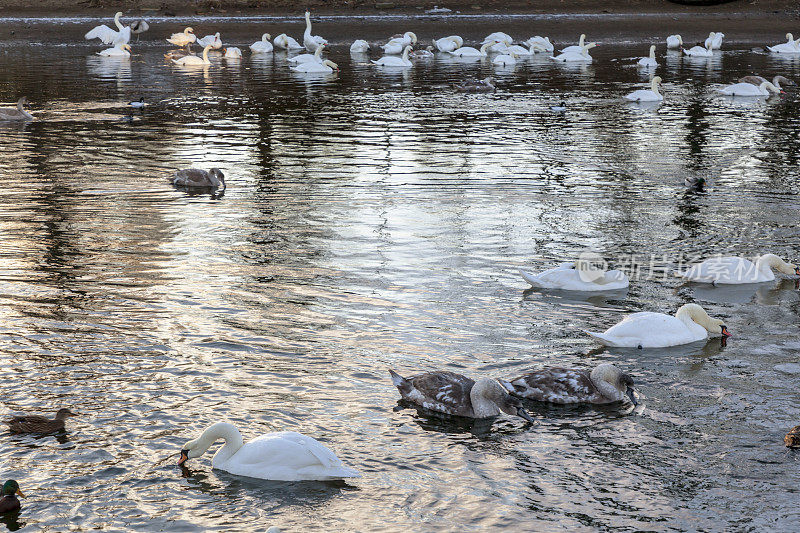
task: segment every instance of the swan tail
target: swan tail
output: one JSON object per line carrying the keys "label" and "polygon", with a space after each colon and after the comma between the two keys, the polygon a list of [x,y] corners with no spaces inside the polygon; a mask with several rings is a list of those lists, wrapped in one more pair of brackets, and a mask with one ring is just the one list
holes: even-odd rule
{"label": "swan tail", "polygon": [[612,346],[615,344],[611,340],[607,338],[601,333],[592,332],[587,330],[583,330],[584,334],[585,333],[602,344],[608,346]]}
{"label": "swan tail", "polygon": [[537,276],[531,273],[525,271],[521,269],[518,270],[520,274],[528,283],[534,287],[542,288],[542,285],[540,281]]}

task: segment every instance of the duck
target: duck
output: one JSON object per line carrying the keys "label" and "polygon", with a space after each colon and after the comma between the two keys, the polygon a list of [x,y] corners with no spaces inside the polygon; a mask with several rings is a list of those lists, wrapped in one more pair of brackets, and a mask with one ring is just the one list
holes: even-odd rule
{"label": "duck", "polygon": [[97,26],[85,34],[85,40],[100,39],[103,44],[124,44],[130,42],[131,28],[122,25],[119,20],[123,13],[121,12],[117,12],[114,17],[114,22],[118,29],[118,31],[113,30],[105,25]]}
{"label": "duck", "polygon": [[635,392],[633,379],[612,364],[603,363],[591,370],[554,367],[546,368],[525,374],[507,381],[501,381],[510,394],[530,400],[558,404],[605,404],[629,400],[634,406],[638,405]]}
{"label": "duck", "polygon": [[479,50],[472,47],[460,47],[449,53],[459,57],[487,57],[487,49],[491,46],[500,41],[491,41],[483,44]]}
{"label": "duck", "polygon": [[183,32],[178,33],[174,33],[166,40],[170,43],[176,46],[183,47],[187,47],[191,44],[196,42],[197,38],[193,33],[194,30],[190,27],[186,27]]}
{"label": "duck", "polygon": [[334,452],[315,439],[300,433],[288,431],[265,433],[245,443],[237,427],[227,422],[218,422],[206,428],[199,437],[184,444],[181,450],[178,465],[183,466],[187,460],[202,456],[216,440],[222,439],[226,442],[215,454],[212,459],[212,467],[232,474],[265,480],[289,481],[331,480],[362,477],[359,472],[344,465]]}
{"label": "duck", "polygon": [[304,45],[306,49],[310,52],[315,52],[318,47],[328,44],[327,40],[319,36],[313,36],[311,33],[311,27],[310,12],[306,9],[305,15],[306,27],[304,35]]}
{"label": "duck", "polygon": [[581,52],[570,51],[561,53],[557,56],[551,56],[551,59],[560,62],[580,62],[591,63],[594,59],[589,55],[588,50],[597,46],[596,43],[589,43],[584,45]]}
{"label": "duck", "polygon": [[538,274],[534,274],[520,269],[520,274],[532,287],[542,289],[556,289],[574,291],[609,291],[623,289],[629,287],[629,278],[622,272],[618,270],[601,271],[592,269],[587,261],[579,261],[561,263],[558,267],[546,270]]}
{"label": "duck", "polygon": [[501,54],[495,57],[492,61],[493,64],[499,66],[509,66],[514,65],[518,62],[516,60],[518,56],[516,53],[512,52],[508,54]]}
{"label": "duck", "polygon": [[218,188],[221,186],[224,191],[226,187],[224,175],[220,169],[216,168],[212,168],[208,171],[193,168],[177,170],[170,180],[173,186],[192,188]]}
{"label": "duck", "polygon": [[315,52],[312,54],[306,53],[291,57],[286,60],[290,63],[297,64],[312,61],[322,63],[321,55],[325,48],[325,44],[317,47]]}
{"label": "duck", "polygon": [[684,180],[684,186],[690,189],[697,190],[701,192],[706,182],[705,178],[701,177],[686,177]]}
{"label": "duck", "polygon": [[651,81],[651,86],[650,90],[640,89],[632,92],[622,97],[627,100],[639,102],[644,102],[663,101],[663,95],[658,90],[662,80],[659,76],[655,76]]}
{"label": "duck", "polygon": [[12,479],[5,482],[2,488],[2,497],[0,497],[0,514],[16,512],[22,508],[19,500],[17,497],[25,497],[25,496],[20,489],[17,481]]}
{"label": "duck", "polygon": [[553,52],[554,48],[553,44],[550,42],[549,37],[533,36],[523,43],[527,45],[537,52]]}
{"label": "duck", "polygon": [[324,60],[321,64],[313,61],[301,63],[290,68],[292,71],[300,73],[314,73],[329,74],[334,72],[334,70],[338,70],[338,65],[332,61],[328,60]]}
{"label": "duck", "polygon": [[145,102],[143,97],[139,97],[141,98],[138,100],[131,101],[127,104],[131,107],[136,108],[143,108],[147,105]]}
{"label": "duck", "polygon": [[350,47],[350,53],[367,53],[369,50],[369,44],[366,40],[358,39],[352,43]]}
{"label": "duck", "polygon": [[647,57],[640,58],[637,63],[637,66],[641,68],[657,68],[658,64],[655,58],[655,54],[656,46],[651,44],[650,49],[649,56]]}
{"label": "duck", "polygon": [[264,33],[260,41],[257,41],[251,44],[249,47],[252,53],[268,53],[273,51],[273,45],[270,41],[271,37],[269,33]]}
{"label": "duck", "polygon": [[207,35],[204,37],[196,39],[196,44],[203,47],[210,45],[212,49],[217,50],[223,47],[223,43],[220,37],[220,32],[217,32],[213,35]]}
{"label": "duck", "polygon": [[800,425],[790,428],[790,431],[785,435],[784,439],[784,443],[786,447],[792,448],[796,448],[800,447]]}
{"label": "duck", "polygon": [[463,39],[459,36],[453,35],[433,40],[433,45],[441,52],[451,52],[456,49],[463,46]]}
{"label": "duck", "polygon": [[[749,83],[756,86],[760,86],[763,82],[770,81],[763,77],[759,76],[750,75],[739,78],[738,82],[745,83]],[[772,80],[772,84],[781,89],[786,86],[792,86],[797,85],[792,81],[785,77],[780,75],[775,75]]]}
{"label": "duck", "polygon": [[707,48],[710,46],[710,49],[717,50],[721,48],[722,40],[724,38],[724,34],[720,32],[710,32],[708,37],[704,43]]}
{"label": "duck", "polygon": [[406,32],[405,34],[391,38],[386,44],[382,46],[385,54],[394,55],[401,54],[406,47],[417,43],[417,36],[412,32]]}
{"label": "duck", "polygon": [[130,57],[131,47],[127,44],[118,44],[111,48],[105,49],[96,54],[105,57],[122,57],[126,58]]}
{"label": "duck", "polygon": [[753,97],[759,97],[770,96],[770,92],[777,94],[785,92],[768,81],[764,81],[758,87],[750,83],[737,83],[726,86],[718,90],[718,92],[728,96]]}
{"label": "duck", "polygon": [[800,53],[800,44],[794,40],[792,33],[786,33],[787,43],[783,43],[772,46],[766,46],[770,51],[774,53],[791,54],[795,55]]}
{"label": "duck", "polygon": [[172,59],[173,63],[180,66],[201,66],[210,65],[211,63],[208,57],[209,50],[211,49],[211,45],[206,45],[203,51],[202,58],[195,55],[186,55],[178,59]]}
{"label": "duck", "polygon": [[242,54],[241,50],[237,47],[228,47],[223,50],[224,55],[222,56],[226,59],[242,59]]}
{"label": "duck", "polygon": [[15,108],[0,108],[0,121],[27,121],[34,120],[34,117],[23,108],[24,105],[28,103],[27,98],[23,96],[18,100]]}
{"label": "duck", "polygon": [[48,434],[64,430],[65,426],[65,420],[70,417],[78,415],[67,408],[62,408],[57,411],[54,419],[49,419],[45,417],[37,415],[26,415],[13,417],[2,422],[8,425],[10,433],[27,433]]}
{"label": "duck", "polygon": [[493,32],[484,38],[481,44],[488,44],[492,45],[494,44],[503,43],[509,45],[513,44],[513,38],[506,33],[502,32]]}
{"label": "duck", "polygon": [[274,46],[282,49],[289,50],[296,50],[304,48],[294,38],[290,37],[285,34],[280,34],[273,39]]}
{"label": "duck", "polygon": [[666,45],[668,49],[677,49],[682,47],[683,43],[681,35],[675,34],[676,35],[671,35],[667,37],[666,41]]}
{"label": "duck", "polygon": [[375,60],[371,61],[374,65],[382,67],[405,68],[413,66],[412,62],[408,59],[412,46],[408,44],[404,49],[401,57],[391,56],[385,56],[376,61]]}
{"label": "duck", "polygon": [[433,46],[428,45],[425,49],[412,50],[409,54],[409,59],[419,60],[423,60],[430,59],[434,57]]}
{"label": "duck", "polygon": [[568,53],[575,52],[579,53],[583,50],[586,36],[585,34],[580,34],[579,41],[578,45],[574,45],[568,46],[561,50],[560,49],[560,53]]}
{"label": "duck", "polygon": [[128,25],[132,33],[137,35],[137,43],[141,34],[149,30],[149,25],[147,21],[143,20],[139,20],[133,22]]}
{"label": "duck", "polygon": [[469,418],[480,419],[496,417],[502,412],[512,416],[518,416],[529,422],[534,422],[518,399],[510,395],[504,386],[496,379],[485,377],[475,381],[463,375],[447,371],[434,371],[406,378],[389,369],[393,384],[397,387],[403,400],[433,411],[449,415]]}
{"label": "duck", "polygon": [[684,54],[688,56],[697,57],[712,57],[713,55],[711,44],[709,43],[704,47],[698,46],[694,46],[689,49],[683,49]]}
{"label": "duck", "polygon": [[562,100],[558,105],[550,106],[550,110],[556,113],[564,113],[567,109],[566,103]]}
{"label": "duck", "polygon": [[496,89],[495,81],[493,77],[488,77],[481,80],[469,79],[455,85],[455,89],[459,92],[478,93],[494,92]]}
{"label": "duck", "polygon": [[768,253],[755,258],[755,263],[741,257],[715,257],[694,265],[683,272],[676,272],[675,275],[688,281],[700,283],[727,284],[738,284],[770,282],[775,280],[773,269],[781,273],[791,276],[795,275],[800,276],[800,268],[793,264],[785,261],[773,253]]}
{"label": "duck", "polygon": [[707,339],[712,334],[729,338],[730,334],[722,320],[711,318],[699,304],[689,303],[679,308],[674,316],[655,312],[639,312],[629,315],[619,323],[602,333],[583,331],[605,346],[636,348],[662,348],[687,344]]}

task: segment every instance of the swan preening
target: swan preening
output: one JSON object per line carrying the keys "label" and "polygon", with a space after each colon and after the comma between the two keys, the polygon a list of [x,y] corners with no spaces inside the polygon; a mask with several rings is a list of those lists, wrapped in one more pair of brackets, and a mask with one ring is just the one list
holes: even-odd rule
{"label": "swan preening", "polygon": [[417,37],[414,33],[409,31],[402,35],[391,38],[383,47],[385,53],[390,55],[401,54],[407,46],[412,45],[417,43]]}
{"label": "swan preening", "polygon": [[369,51],[369,44],[366,40],[358,39],[352,43],[350,47],[350,53],[365,53]]}
{"label": "swan preening", "polygon": [[486,57],[488,48],[500,41],[491,41],[483,44],[479,50],[472,47],[460,47],[449,53],[459,57]]}
{"label": "swan preening", "polygon": [[173,63],[182,66],[197,66],[210,65],[211,63],[208,57],[209,50],[211,49],[212,45],[206,45],[203,51],[202,58],[194,55],[186,55],[178,59],[172,59]]}
{"label": "swan preening", "polygon": [[641,58],[637,63],[637,66],[641,68],[657,68],[658,64],[655,58],[655,54],[656,46],[651,44],[650,49],[649,56]]}
{"label": "swan preening", "polygon": [[257,41],[250,45],[250,49],[252,53],[267,53],[273,51],[273,44],[269,40],[271,37],[269,33],[264,33],[261,40]]}
{"label": "swan preening", "polygon": [[681,35],[676,34],[668,36],[666,40],[666,44],[668,49],[677,49],[681,47],[683,43]]}
{"label": "swan preening", "polygon": [[629,400],[635,407],[638,403],[635,394],[633,378],[610,363],[602,363],[590,371],[579,369],[570,369],[557,367],[547,368],[529,373],[510,380],[501,382],[512,395],[535,401],[562,404],[576,404],[580,403],[597,404],[605,404]]}
{"label": "swan preening", "polygon": [[409,58],[417,60],[423,59],[429,59],[434,57],[433,46],[428,46],[424,49],[412,50],[409,54]]}
{"label": "swan preening", "polygon": [[556,289],[574,291],[607,291],[627,288],[629,284],[629,279],[624,273],[618,270],[602,271],[592,269],[590,262],[579,260],[574,262],[563,263],[557,267],[535,274],[520,269],[520,274],[533,288],[548,289]]}
{"label": "swan preening", "polygon": [[492,63],[498,66],[507,66],[514,65],[518,62],[516,61],[518,54],[512,52],[508,54],[501,54],[493,58]]}
{"label": "swan preening", "polygon": [[584,331],[603,345],[613,347],[646,348],[661,348],[686,344],[707,339],[709,334],[726,336],[730,336],[722,320],[711,318],[702,307],[696,304],[684,304],[673,316],[661,313],[647,312],[632,313],[619,323],[602,333]]}
{"label": "swan preening", "polygon": [[777,94],[784,92],[769,81],[765,81],[757,86],[750,83],[737,83],[726,86],[717,91],[721,93],[730,96],[753,97],[759,97],[770,96],[770,92]]}
{"label": "swan preening", "polygon": [[793,264],[787,262],[774,254],[764,254],[755,259],[755,263],[740,257],[720,257],[712,258],[692,266],[684,272],[675,274],[691,282],[722,284],[736,284],[759,283],[773,281],[775,277],[773,269],[787,275],[800,275],[800,268]]}
{"label": "swan preening", "polygon": [[26,97],[22,96],[18,101],[16,107],[12,108],[0,108],[0,121],[27,121],[34,120],[34,117],[22,107],[28,102]]}
{"label": "swan preening", "polygon": [[720,32],[710,32],[708,37],[704,43],[706,47],[712,50],[717,50],[721,48],[721,45],[724,34]]}
{"label": "swan preening", "polygon": [[454,35],[452,36],[445,37],[433,40],[433,45],[441,52],[452,52],[458,48],[463,46],[463,39],[459,36]]}
{"label": "swan preening", "polygon": [[85,34],[85,39],[90,40],[97,38],[101,40],[105,44],[124,44],[130,42],[131,31],[131,27],[122,25],[119,20],[122,15],[122,12],[117,12],[114,18],[114,22],[118,29],[118,31],[113,30],[105,25],[101,25],[94,28]]}
{"label": "swan preening", "polygon": [[537,52],[553,52],[554,48],[548,37],[535,36],[530,38],[526,41],[521,43],[527,45]]}
{"label": "swan preening", "polygon": [[794,40],[792,33],[786,33],[787,42],[772,46],[767,47],[771,52],[776,53],[796,55],[800,54],[800,39]]}
{"label": "swan preening", "polygon": [[659,76],[654,76],[651,82],[651,88],[647,90],[642,89],[634,91],[624,96],[625,99],[638,102],[646,102],[663,101],[663,95],[658,90],[659,87],[662,80]]}
{"label": "swan preening", "polygon": [[187,46],[195,42],[196,42],[197,38],[193,33],[194,30],[190,27],[186,27],[183,32],[178,33],[174,33],[166,40],[171,44],[182,47]]}
{"label": "swan preening", "polygon": [[699,57],[713,57],[712,47],[711,43],[707,43],[705,48],[700,46],[695,46],[689,49],[684,49],[684,53],[688,56]]}
{"label": "swan preening", "polygon": [[223,191],[226,187],[224,175],[218,168],[212,168],[208,171],[198,169],[191,168],[179,170],[175,173],[170,182],[175,186],[193,188],[217,188],[222,187]]}
{"label": "swan preening", "polygon": [[466,376],[446,371],[436,371],[405,378],[390,369],[393,384],[397,387],[403,400],[433,411],[449,415],[479,419],[495,417],[502,412],[514,416],[518,416],[528,421],[534,422],[522,406],[520,400],[510,395],[503,385],[498,380],[486,377],[474,381]]}
{"label": "swan preening", "polygon": [[241,50],[237,47],[228,47],[224,49],[224,53],[223,57],[227,59],[242,59],[242,54]]}
{"label": "swan preening", "polygon": [[274,46],[282,49],[289,50],[296,50],[304,48],[294,38],[290,37],[285,34],[280,34],[273,39]]}
{"label": "swan preening", "polygon": [[306,28],[304,35],[304,45],[306,49],[310,52],[315,52],[319,46],[323,46],[328,44],[327,40],[321,37],[317,36],[313,36],[311,33],[311,26],[310,13],[308,10],[305,12]]}
{"label": "swan preening", "polygon": [[197,438],[183,445],[178,465],[182,465],[188,460],[202,456],[216,440],[222,439],[226,442],[215,454],[212,459],[212,467],[237,475],[267,480],[286,481],[330,480],[361,477],[359,472],[344,465],[335,453],[314,438],[295,432],[282,432],[266,433],[245,443],[237,428],[230,423],[219,422],[210,426]]}
{"label": "swan preening", "polygon": [[97,53],[97,55],[108,57],[130,57],[131,47],[127,44],[117,44],[111,48],[105,49]]}
{"label": "swan preening", "polygon": [[205,37],[196,39],[196,44],[202,47],[209,45],[215,50],[222,49],[223,43],[220,37],[220,32],[217,32],[213,35],[206,35]]}
{"label": "swan preening", "polygon": [[589,43],[582,46],[579,51],[569,51],[563,52],[557,56],[551,56],[551,59],[560,62],[584,62],[589,63],[593,61],[593,58],[589,55],[588,50],[597,46],[596,43]]}

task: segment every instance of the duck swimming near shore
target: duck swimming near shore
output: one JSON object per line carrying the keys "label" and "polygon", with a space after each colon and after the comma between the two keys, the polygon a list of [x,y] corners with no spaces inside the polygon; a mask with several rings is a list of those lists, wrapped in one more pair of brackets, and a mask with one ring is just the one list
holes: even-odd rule
{"label": "duck swimming near shore", "polygon": [[556,367],[546,368],[517,377],[502,383],[511,394],[534,401],[562,404],[576,404],[580,403],[597,404],[604,404],[628,400],[635,406],[638,404],[634,391],[634,383],[631,377],[611,364],[605,363],[599,365],[590,371],[583,369],[571,369]]}

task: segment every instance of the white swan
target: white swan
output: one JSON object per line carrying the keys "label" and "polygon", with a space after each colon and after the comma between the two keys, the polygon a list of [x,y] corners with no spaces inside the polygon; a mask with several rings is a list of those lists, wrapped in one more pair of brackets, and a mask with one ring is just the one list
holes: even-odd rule
{"label": "white swan", "polygon": [[260,479],[282,481],[326,480],[361,477],[360,473],[353,469],[344,466],[341,461],[331,450],[315,439],[296,432],[276,432],[264,434],[246,443],[236,427],[226,422],[219,422],[208,427],[198,438],[188,442],[183,447],[178,465],[183,465],[185,461],[202,456],[217,439],[224,439],[225,443],[215,454],[212,459],[212,467],[237,475]]}
{"label": "white swan", "polygon": [[566,47],[560,51],[561,54],[566,53],[575,52],[580,53],[584,47],[585,40],[586,36],[585,34],[581,34],[579,40],[579,45],[573,45]]}
{"label": "white swan", "polygon": [[311,27],[310,12],[306,9],[305,15],[306,25],[306,29],[304,35],[304,45],[306,49],[310,52],[315,52],[319,46],[328,44],[327,40],[319,36],[313,36],[311,33]]}
{"label": "white swan", "polygon": [[684,54],[688,56],[699,57],[712,57],[713,55],[711,44],[709,42],[705,48],[700,46],[695,46],[689,49],[684,49]]}
{"label": "white swan", "polygon": [[526,44],[537,52],[553,52],[554,48],[553,44],[550,42],[549,37],[534,36],[530,38],[522,44]]}
{"label": "white swan", "polygon": [[289,68],[293,71],[300,73],[323,73],[327,74],[331,73],[335,70],[338,70],[338,65],[330,60],[325,60],[321,63],[319,63],[312,61],[302,63]]}
{"label": "white swan", "polygon": [[668,36],[666,40],[666,44],[668,49],[675,49],[680,48],[683,44],[682,37],[678,34]]}
{"label": "white swan", "polygon": [[516,60],[519,54],[512,52],[508,54],[502,54],[495,57],[492,62],[494,65],[501,66],[509,66],[514,65],[518,62]]}
{"label": "white swan", "polygon": [[131,28],[120,23],[119,19],[122,15],[122,12],[117,12],[114,18],[114,22],[118,29],[118,31],[113,30],[105,25],[101,25],[94,28],[85,34],[85,39],[90,40],[97,38],[101,40],[105,44],[124,44],[130,42]]}
{"label": "white swan", "polygon": [[655,68],[659,66],[655,58],[655,54],[656,46],[651,44],[650,50],[649,57],[643,57],[637,62],[637,66],[641,68]]}
{"label": "white swan", "polygon": [[482,44],[492,44],[503,43],[507,45],[513,44],[513,38],[509,35],[503,32],[494,32],[485,37],[481,43]]}
{"label": "white swan", "polygon": [[271,37],[269,33],[264,33],[261,40],[257,41],[250,45],[250,49],[252,53],[268,53],[273,51],[273,44],[269,40]]}
{"label": "white swan", "polygon": [[279,34],[273,41],[275,46],[282,49],[289,50],[301,49],[303,48],[294,38],[290,37],[285,34]]}
{"label": "white swan", "polygon": [[376,61],[374,60],[371,62],[377,66],[385,67],[404,68],[413,66],[413,64],[408,58],[410,52],[413,46],[407,45],[404,50],[401,57],[391,56],[385,56]]}
{"label": "white swan", "polygon": [[594,42],[584,45],[581,52],[568,52],[562,53],[557,56],[551,56],[551,59],[561,62],[582,62],[591,63],[594,59],[589,55],[588,50],[597,46]]}
{"label": "white swan", "polygon": [[224,49],[224,53],[223,57],[226,59],[242,59],[242,54],[241,50],[237,47],[228,47]]}
{"label": "white swan", "polygon": [[325,45],[321,45],[316,48],[316,51],[312,54],[307,53],[287,58],[287,62],[297,64],[313,61],[320,63],[323,61],[321,57],[322,53],[325,49]]}
{"label": "white swan", "polygon": [[97,53],[97,55],[108,57],[130,57],[130,53],[131,49],[130,45],[126,44],[118,44],[111,48],[105,49]]}
{"label": "white swan", "polygon": [[487,49],[492,45],[497,43],[497,41],[491,41],[483,44],[479,50],[472,47],[461,47],[454,50],[451,53],[456,56],[461,57],[487,57]]}
{"label": "white swan", "polygon": [[392,55],[402,53],[406,46],[416,44],[417,42],[417,36],[412,32],[407,32],[401,36],[392,38],[384,45],[382,47],[385,53]]}
{"label": "white swan", "polygon": [[196,37],[193,33],[194,30],[190,27],[186,27],[183,32],[179,33],[174,33],[166,40],[174,45],[182,47],[187,46],[195,42],[196,42]]}
{"label": "white swan", "polygon": [[769,46],[767,47],[770,51],[774,53],[791,54],[800,54],[800,46],[797,41],[795,41],[791,33],[786,33],[787,43],[783,43],[773,46]]}
{"label": "white swan", "polygon": [[34,120],[34,116],[27,112],[23,107],[27,102],[27,98],[23,96],[19,99],[15,108],[0,108],[0,121],[25,121]]}
{"label": "white swan", "polygon": [[784,92],[769,81],[764,81],[758,87],[750,83],[737,83],[726,86],[717,91],[728,96],[759,97],[770,96],[770,92],[777,94]]}
{"label": "white swan", "polygon": [[589,270],[589,265],[582,261],[563,263],[557,267],[535,274],[521,270],[519,271],[522,276],[532,287],[544,289],[555,289],[586,292],[595,291],[609,291],[623,289],[629,287],[629,279],[624,273],[618,270],[610,270],[605,272]]}
{"label": "white swan", "polygon": [[663,101],[663,95],[657,90],[662,80],[659,76],[654,76],[651,82],[651,88],[647,90],[640,89],[632,92],[624,96],[624,98],[631,101],[644,102]]}
{"label": "white swan", "polygon": [[710,32],[709,37],[705,41],[704,45],[708,48],[710,44],[712,50],[716,50],[721,48],[721,45],[724,34],[720,32]]}
{"label": "white swan", "polygon": [[741,257],[720,257],[712,258],[692,266],[684,272],[675,274],[689,281],[701,283],[728,284],[740,284],[769,282],[776,279],[772,269],[788,275],[800,275],[800,268],[783,260],[774,254],[764,254],[756,259],[755,263]]}
{"label": "white swan", "polygon": [[358,39],[351,44],[350,49],[350,53],[367,53],[369,50],[369,44],[366,40]]}
{"label": "white swan", "polygon": [[208,53],[211,48],[211,45],[207,45],[203,51],[202,58],[194,55],[188,55],[181,58],[177,60],[172,59],[173,63],[180,66],[197,66],[210,65],[211,63],[208,57]]}
{"label": "white swan", "polygon": [[441,52],[451,52],[459,47],[463,46],[463,39],[459,36],[454,35],[452,36],[445,37],[433,40],[433,45]]}
{"label": "white swan", "polygon": [[510,54],[515,54],[518,56],[524,56],[526,55],[531,56],[537,53],[536,45],[532,43],[527,45],[530,47],[527,49],[520,45],[514,45],[507,47],[505,53]]}
{"label": "white swan", "polygon": [[602,333],[584,331],[603,345],[615,347],[646,348],[661,348],[691,343],[707,339],[710,333],[716,335],[730,336],[722,320],[711,318],[702,307],[696,304],[684,304],[673,316],[661,313],[649,312],[640,312],[631,314],[619,323]]}
{"label": "white swan", "polygon": [[223,47],[223,43],[220,37],[220,32],[216,32],[215,35],[208,35],[202,38],[197,38],[195,43],[199,46],[204,47],[208,45],[212,45],[212,49],[217,50]]}

